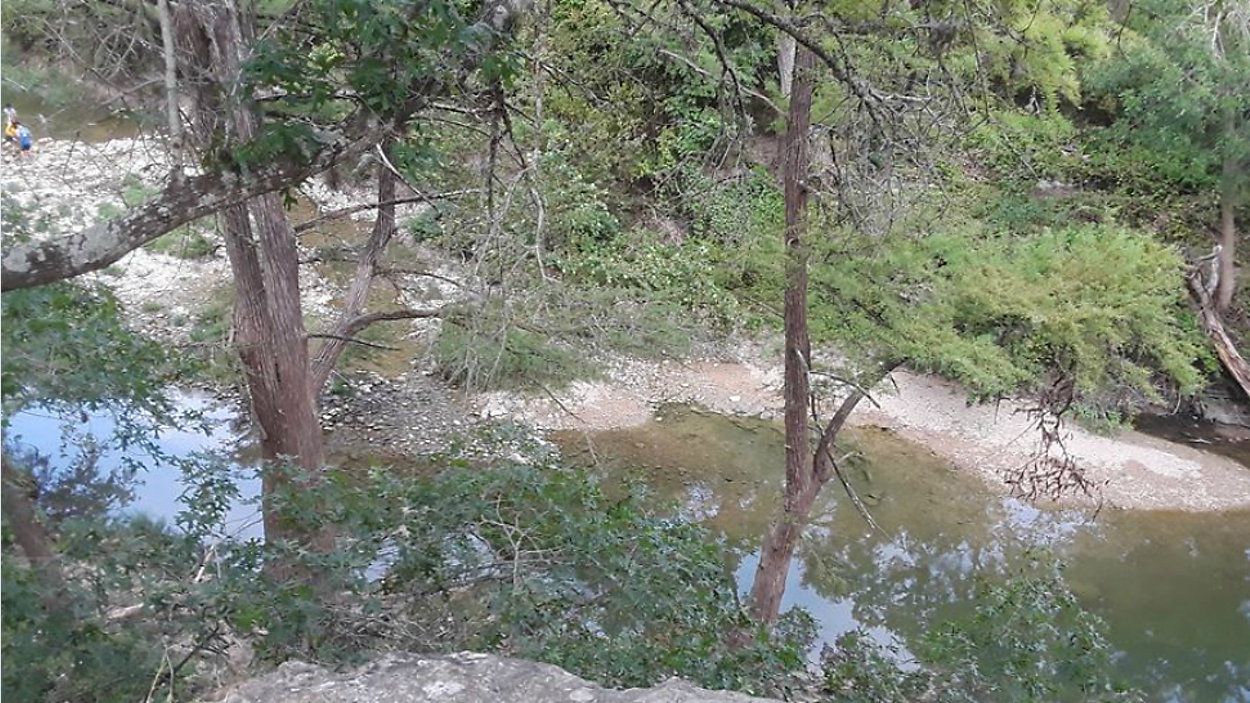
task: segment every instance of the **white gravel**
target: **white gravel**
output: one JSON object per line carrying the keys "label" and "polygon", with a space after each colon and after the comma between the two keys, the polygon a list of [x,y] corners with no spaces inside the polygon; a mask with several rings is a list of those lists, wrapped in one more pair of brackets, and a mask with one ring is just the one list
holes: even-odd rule
{"label": "white gravel", "polygon": [[[658,405],[668,402],[694,403],[722,413],[778,418],[783,407],[781,366],[767,361],[757,344],[730,350],[727,359],[675,363],[617,359],[608,362],[606,381],[576,383],[553,397],[512,393],[481,394],[476,400],[477,412],[488,417],[508,417],[547,429],[607,430],[640,425],[651,420]],[[921,444],[960,467],[980,475],[990,485],[1007,493],[1004,474],[1027,463],[1037,449],[1038,435],[1021,405],[1008,401],[992,405],[968,405],[966,394],[956,385],[934,377],[900,371],[873,391],[879,408],[864,400],[851,418],[852,425],[880,426]],[[1165,509],[1199,511],[1250,508],[1250,469],[1228,458],[1126,429],[1106,437],[1069,425],[1066,448],[1094,483],[1105,483],[1101,496],[1110,506],[1129,509]],[[1083,495],[1063,498],[1067,504],[1090,504]]]}

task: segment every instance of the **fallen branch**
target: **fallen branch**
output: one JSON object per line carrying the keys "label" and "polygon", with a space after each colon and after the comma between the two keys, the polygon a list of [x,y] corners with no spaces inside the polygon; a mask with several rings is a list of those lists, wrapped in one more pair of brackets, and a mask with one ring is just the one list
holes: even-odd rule
{"label": "fallen branch", "polygon": [[1195,268],[1187,277],[1188,288],[1199,309],[1199,319],[1204,331],[1211,341],[1222,364],[1240,388],[1246,397],[1250,399],[1250,366],[1238,351],[1231,337],[1226,330],[1204,283],[1199,269]]}
{"label": "fallen branch", "polygon": [[371,348],[390,351],[399,351],[397,347],[375,343],[353,337],[345,337],[332,334],[327,334],[319,333],[317,334],[308,334],[307,337],[311,339],[327,339],[339,341],[346,343],[352,343]]}
{"label": "fallen branch", "polygon": [[441,316],[443,312],[440,307],[439,309],[429,310],[401,309],[360,315],[349,322],[345,327],[348,333],[346,336],[353,336],[370,325],[378,322],[403,320],[436,318]]}

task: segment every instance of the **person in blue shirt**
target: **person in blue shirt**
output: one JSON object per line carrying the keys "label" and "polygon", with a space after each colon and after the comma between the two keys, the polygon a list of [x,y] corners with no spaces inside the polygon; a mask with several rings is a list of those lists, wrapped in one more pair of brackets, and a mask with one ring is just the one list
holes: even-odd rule
{"label": "person in blue shirt", "polygon": [[20,122],[16,121],[14,123],[16,130],[16,137],[21,156],[26,157],[30,156],[33,143],[33,138],[31,133],[27,127]]}

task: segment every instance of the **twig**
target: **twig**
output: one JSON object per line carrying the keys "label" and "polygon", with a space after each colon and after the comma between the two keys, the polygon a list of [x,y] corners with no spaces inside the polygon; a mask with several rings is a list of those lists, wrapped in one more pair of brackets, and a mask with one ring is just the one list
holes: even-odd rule
{"label": "twig", "polygon": [[325,333],[311,333],[306,336],[311,339],[331,339],[360,345],[371,348],[390,351],[398,351],[400,348],[366,341],[355,337],[347,337]]}
{"label": "twig", "polygon": [[296,225],[292,228],[297,234],[309,230],[326,221],[344,218],[359,212],[380,208],[386,206],[408,204],[422,202],[428,203],[433,200],[448,200],[480,192],[480,189],[465,189],[442,193],[401,198],[386,201],[346,207],[334,210],[311,220]]}

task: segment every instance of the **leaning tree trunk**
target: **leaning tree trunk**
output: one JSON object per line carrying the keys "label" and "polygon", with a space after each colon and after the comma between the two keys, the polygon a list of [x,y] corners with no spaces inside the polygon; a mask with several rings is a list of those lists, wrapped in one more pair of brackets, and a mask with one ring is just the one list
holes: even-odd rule
{"label": "leaning tree trunk", "polygon": [[765,538],[750,597],[752,615],[759,620],[772,623],[777,618],[791,560],[815,496],[811,467],[813,458],[808,421],[810,408],[809,367],[811,357],[807,320],[807,251],[803,240],[807,196],[806,181],[809,162],[808,137],[813,86],[814,54],[802,47],[796,58],[785,145],[783,168],[785,209],[786,285],[784,297],[785,357],[784,389],[785,459],[785,496],[782,516]]}

